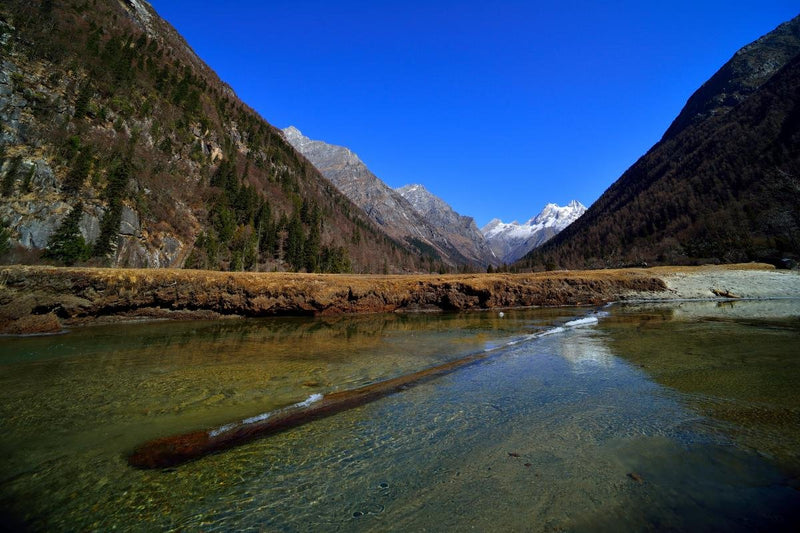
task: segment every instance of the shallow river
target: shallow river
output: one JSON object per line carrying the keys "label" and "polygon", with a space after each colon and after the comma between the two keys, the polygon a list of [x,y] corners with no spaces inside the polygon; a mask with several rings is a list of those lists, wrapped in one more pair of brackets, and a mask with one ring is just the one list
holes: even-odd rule
{"label": "shallow river", "polygon": [[[57,531],[93,530],[418,531],[522,531],[709,530],[713,531],[796,530],[800,515],[800,301],[654,304],[615,306],[597,313],[598,323],[552,331],[554,327],[594,312],[588,308],[437,315],[380,315],[326,319],[289,319],[133,324],[84,328],[56,336],[0,339],[0,528]],[[212,428],[296,403],[317,394],[349,389],[412,372],[490,349],[488,359],[369,404],[175,468],[151,471],[130,468],[125,455],[146,440],[193,430]]]}

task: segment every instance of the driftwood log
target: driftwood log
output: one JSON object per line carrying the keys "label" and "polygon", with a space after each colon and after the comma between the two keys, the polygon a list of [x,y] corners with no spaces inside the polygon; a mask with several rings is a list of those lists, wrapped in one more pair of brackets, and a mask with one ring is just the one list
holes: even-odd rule
{"label": "driftwood log", "polygon": [[490,357],[495,350],[475,354],[421,371],[351,390],[337,392],[309,399],[289,407],[206,431],[199,431],[162,438],[147,442],[136,448],[128,458],[129,464],[137,468],[151,469],[172,467],[273,434],[362,405]]}
{"label": "driftwood log", "polygon": [[452,372],[490,357],[507,347],[521,342],[564,331],[565,329],[597,324],[598,318],[592,315],[566,322],[560,326],[525,336],[500,346],[469,355],[456,360],[413,373],[350,390],[323,395],[312,395],[309,399],[291,406],[205,431],[199,431],[152,440],[136,448],[128,458],[129,464],[139,468],[163,468],[175,466],[285,430],[365,404],[407,388]]}

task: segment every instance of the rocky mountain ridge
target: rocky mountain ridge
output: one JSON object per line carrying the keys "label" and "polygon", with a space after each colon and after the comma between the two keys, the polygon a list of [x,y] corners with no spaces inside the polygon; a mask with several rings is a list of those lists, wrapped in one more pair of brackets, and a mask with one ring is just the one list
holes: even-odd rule
{"label": "rocky mountain ridge", "polygon": [[535,248],[542,245],[576,220],[586,211],[586,207],[576,200],[574,200],[563,207],[553,203],[547,204],[540,213],[533,217],[523,224],[513,221],[509,223],[504,223],[499,219],[494,219],[480,230],[495,254],[505,263],[513,263]]}
{"label": "rocky mountain ridge", "polygon": [[474,264],[487,265],[497,265],[499,261],[480,232],[473,218],[457,213],[447,202],[433,194],[420,184],[413,184],[394,189],[410,203],[415,210],[431,225],[446,234],[448,240],[460,253]]}
{"label": "rocky mountain ridge", "polygon": [[444,201],[414,205],[419,198],[413,194],[405,195],[403,188],[394,190],[373,174],[357,155],[347,148],[308,138],[293,125],[283,130],[286,139],[344,194],[357,205],[386,233],[420,253],[451,266],[468,265],[485,268],[489,264],[494,264],[495,260],[477,229],[469,218],[458,215]]}
{"label": "rocky mountain ridge", "polygon": [[43,262],[146,267],[186,267],[233,270],[280,270],[394,272],[427,270],[431,266],[389,237],[286,142],[282,134],[241,101],[192,50],[180,35],[144,0],[98,0],[91,5],[78,0],[44,2],[10,0],[0,4],[0,220],[8,226],[10,252],[1,247],[5,261],[31,263]]}

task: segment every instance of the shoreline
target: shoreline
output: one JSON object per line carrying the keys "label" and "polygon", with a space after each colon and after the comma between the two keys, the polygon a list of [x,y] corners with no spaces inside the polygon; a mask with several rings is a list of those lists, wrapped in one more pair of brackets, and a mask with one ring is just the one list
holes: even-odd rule
{"label": "shoreline", "polygon": [[116,269],[33,266],[0,266],[0,334],[11,335],[57,333],[69,327],[101,323],[163,319],[211,319],[280,316],[325,316],[343,314],[461,311],[538,307],[565,307],[585,305],[601,305],[613,302],[787,298],[800,298],[800,271],[776,271],[770,265],[743,264],[717,266],[640,268],[609,270],[544,272],[524,274],[404,275],[351,275],[276,273],[245,273],[168,269]]}

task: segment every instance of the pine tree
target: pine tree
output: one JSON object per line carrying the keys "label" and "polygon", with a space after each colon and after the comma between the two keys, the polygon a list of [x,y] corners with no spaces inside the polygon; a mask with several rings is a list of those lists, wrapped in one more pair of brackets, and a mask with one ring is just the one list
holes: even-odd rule
{"label": "pine tree", "polygon": [[116,244],[115,238],[118,234],[122,216],[123,201],[132,172],[132,161],[127,157],[120,160],[109,175],[108,182],[103,194],[104,199],[108,202],[108,206],[100,222],[100,234],[94,245],[92,252],[94,256],[104,256],[115,250]]}
{"label": "pine tree", "polygon": [[0,220],[0,256],[4,255],[11,249],[10,238],[11,233],[8,224],[5,220]]}
{"label": "pine tree", "polygon": [[310,229],[308,237],[305,242],[303,251],[304,257],[304,265],[307,272],[315,272],[319,269],[320,259],[320,248],[321,242],[320,229],[318,225],[313,225]]}
{"label": "pine tree", "polygon": [[286,262],[291,265],[293,269],[298,270],[304,266],[303,261],[304,236],[302,224],[298,211],[295,212],[289,224],[287,230],[288,232],[287,237],[285,258]]}
{"label": "pine tree", "polygon": [[78,202],[67,215],[59,227],[50,238],[48,242],[43,256],[60,261],[67,265],[71,265],[79,261],[85,260],[89,254],[89,248],[79,230],[79,226],[83,213],[83,206],[82,202]]}
{"label": "pine tree", "polygon": [[93,91],[89,82],[87,80],[81,87],[75,103],[75,109],[73,117],[77,119],[83,118],[88,111],[91,98]]}
{"label": "pine tree", "polygon": [[62,185],[62,191],[69,193],[76,193],[81,190],[90,172],[92,163],[92,152],[90,147],[83,147],[67,175]]}
{"label": "pine tree", "polygon": [[2,180],[2,194],[5,196],[12,196],[15,188],[15,184],[21,163],[21,157],[17,156],[11,160],[10,166]]}

